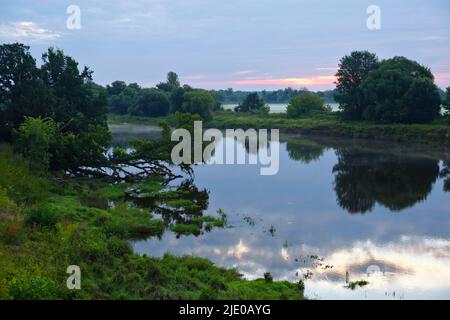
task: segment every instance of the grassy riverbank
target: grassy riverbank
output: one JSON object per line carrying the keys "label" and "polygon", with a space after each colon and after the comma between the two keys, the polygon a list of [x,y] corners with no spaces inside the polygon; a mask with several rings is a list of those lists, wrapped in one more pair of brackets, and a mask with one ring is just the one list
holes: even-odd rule
{"label": "grassy riverbank", "polygon": [[[276,128],[280,129],[282,133],[286,133],[362,139],[439,145],[450,145],[450,122],[444,118],[440,119],[428,124],[385,124],[357,121],[345,121],[337,114],[320,115],[310,118],[292,119],[288,119],[285,114],[274,114],[262,115],[239,113],[222,111],[214,113],[214,118],[206,124],[206,127],[223,129],[230,128],[241,128],[245,129],[252,128],[258,129],[263,128]],[[111,124],[127,123],[131,124],[154,125],[158,124],[162,120],[167,120],[173,122],[173,116],[156,118],[128,116],[110,115],[107,121]]]}
{"label": "grassy riverbank", "polygon": [[368,122],[344,121],[338,115],[334,114],[319,116],[313,118],[293,119],[288,119],[282,114],[272,114],[261,116],[245,114],[239,114],[227,112],[216,113],[214,118],[207,126],[218,128],[278,128],[284,133],[293,133],[319,135],[335,137],[382,140],[401,142],[441,144],[450,144],[450,127],[444,119],[428,124],[380,124]]}
{"label": "grassy riverbank", "polygon": [[[177,257],[167,254],[161,258],[141,256],[134,253],[129,240],[160,236],[168,230],[183,235],[207,232],[214,228],[226,227],[226,214],[222,212],[213,216],[198,214],[204,195],[201,190],[184,186],[168,188],[157,178],[136,184],[119,184],[113,185],[97,180],[77,180],[31,172],[26,164],[14,154],[9,146],[0,144],[0,226],[0,299],[302,299],[298,284],[285,282],[245,281],[236,270],[220,268],[205,259],[191,256]],[[79,265],[81,269],[81,290],[67,290],[66,285],[66,268],[70,265]],[[170,220],[158,209],[171,211]]]}

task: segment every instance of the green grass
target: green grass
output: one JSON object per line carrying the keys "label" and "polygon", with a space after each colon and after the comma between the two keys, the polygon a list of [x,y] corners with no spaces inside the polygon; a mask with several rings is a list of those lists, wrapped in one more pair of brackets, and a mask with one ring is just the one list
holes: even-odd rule
{"label": "green grass", "polygon": [[254,115],[248,114],[238,114],[231,112],[219,112],[214,115],[214,119],[208,124],[208,127],[221,128],[253,128],[257,129],[264,128],[278,128],[284,133],[293,133],[339,137],[381,140],[386,140],[400,142],[406,142],[440,144],[450,145],[450,122],[445,118],[439,119],[429,124],[380,124],[368,122],[356,121],[347,121],[343,120],[336,114],[319,115],[312,118],[288,119],[285,114]]}
{"label": "green grass", "polygon": [[[385,124],[361,121],[347,121],[342,119],[338,113],[323,114],[308,118],[292,119],[287,118],[286,114],[282,113],[264,115],[262,114],[238,113],[227,111],[214,112],[214,118],[204,126],[206,127],[223,129],[230,128],[240,128],[245,129],[252,128],[257,129],[266,128],[268,129],[273,128],[280,129],[282,133],[288,133],[364,139],[375,140],[386,140],[396,142],[409,142],[421,144],[450,145],[450,121],[447,116],[440,118],[428,124]],[[122,123],[126,123],[150,125],[156,125],[162,120],[167,120],[173,124],[175,119],[172,115],[161,118],[138,117],[126,115],[109,115],[108,121],[112,124]]]}
{"label": "green grass", "polygon": [[[108,185],[101,181],[89,180],[56,179],[29,170],[26,164],[13,154],[9,146],[0,144],[0,299],[262,299],[303,299],[297,284],[281,282],[266,283],[259,281],[244,281],[236,269],[226,269],[218,267],[206,259],[191,256],[177,257],[168,254],[161,258],[136,255],[132,250],[129,240],[135,238],[160,237],[167,228],[175,228],[187,234],[196,233],[209,225],[220,226],[226,225],[226,215],[221,211],[218,218],[204,215],[192,217],[191,223],[169,223],[147,208],[138,208],[126,199],[126,190],[131,187],[154,193],[160,201],[179,199],[177,204],[181,207],[189,203],[181,201],[188,193],[165,189],[158,180],[150,180],[144,183],[132,186],[125,184]],[[80,290],[67,290],[66,285],[67,275],[66,270],[69,265],[79,265],[82,273]],[[105,206],[104,201],[113,202],[114,206]]]}

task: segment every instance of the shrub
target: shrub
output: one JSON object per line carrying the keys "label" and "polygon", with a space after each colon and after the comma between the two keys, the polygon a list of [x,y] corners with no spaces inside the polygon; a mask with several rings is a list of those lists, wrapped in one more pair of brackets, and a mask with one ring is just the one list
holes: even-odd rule
{"label": "shrub", "polygon": [[322,113],[326,112],[326,108],[324,106],[324,101],[318,96],[314,94],[310,93],[305,93],[301,95],[292,98],[288,105],[287,110],[287,114],[288,118],[298,118],[306,116],[310,116],[318,113]]}
{"label": "shrub", "polygon": [[236,112],[245,112],[256,111],[264,107],[265,105],[264,101],[262,98],[261,99],[257,93],[251,93],[246,96],[246,97],[243,102],[238,105],[235,109]]}
{"label": "shrub", "polygon": [[19,127],[16,133],[15,148],[20,153],[30,162],[30,168],[38,170],[47,170],[50,164],[51,158],[50,150],[51,144],[55,142],[57,131],[58,133],[58,127],[52,119],[46,118],[47,119],[27,117],[23,123]]}
{"label": "shrub", "polygon": [[58,214],[55,209],[50,206],[46,204],[41,204],[29,210],[26,217],[26,223],[29,225],[36,225],[44,227],[54,227],[58,221]]}
{"label": "shrub", "polygon": [[168,114],[170,108],[170,104],[169,100],[167,96],[163,91],[156,89],[142,89],[139,97],[137,103],[130,108],[129,112],[133,115],[155,117],[164,116]]}
{"label": "shrub", "polygon": [[183,112],[194,114],[198,114],[203,120],[208,121],[212,119],[212,111],[215,105],[215,100],[213,96],[208,92],[204,90],[192,90],[194,91],[189,91],[184,94],[183,98],[184,102],[183,101],[182,108]]}

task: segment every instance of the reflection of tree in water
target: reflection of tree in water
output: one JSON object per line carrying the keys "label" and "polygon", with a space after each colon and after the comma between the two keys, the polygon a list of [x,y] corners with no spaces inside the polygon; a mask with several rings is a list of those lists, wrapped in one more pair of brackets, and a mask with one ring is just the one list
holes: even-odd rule
{"label": "reflection of tree in water", "polygon": [[335,176],[334,187],[339,205],[350,213],[364,213],[372,210],[375,204],[378,203],[393,211],[399,211],[412,206],[416,203],[424,200],[432,190],[432,186],[439,174],[439,166],[437,160],[426,158],[416,158],[399,155],[344,149],[337,150],[338,162],[333,169]]}
{"label": "reflection of tree in water", "polygon": [[446,192],[450,192],[450,160],[445,160],[443,163],[443,168],[440,173],[440,177],[443,178],[444,178],[444,191]]}
{"label": "reflection of tree in water", "polygon": [[286,148],[290,159],[297,161],[300,161],[306,164],[310,163],[310,162],[318,160],[323,154],[326,148],[326,147],[312,141],[308,140],[298,139],[294,139],[296,140],[291,140],[287,141]]}
{"label": "reflection of tree in water", "polygon": [[203,214],[209,207],[209,192],[205,189],[201,190],[194,184],[192,179],[186,179],[177,186],[173,186],[166,190],[158,190],[147,192],[138,188],[132,189],[127,192],[127,197],[136,206],[140,208],[147,209],[154,213],[160,215],[166,229],[170,229],[178,235],[198,235],[215,227],[224,227],[226,224],[226,216],[223,211],[219,211],[219,218]]}

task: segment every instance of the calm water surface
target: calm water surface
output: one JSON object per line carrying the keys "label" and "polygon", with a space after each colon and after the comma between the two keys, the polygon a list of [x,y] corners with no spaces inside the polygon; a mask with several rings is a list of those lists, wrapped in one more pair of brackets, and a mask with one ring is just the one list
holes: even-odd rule
{"label": "calm water surface", "polygon": [[[221,207],[228,215],[230,228],[213,230],[198,237],[184,236],[178,238],[168,230],[162,238],[135,242],[134,247],[138,253],[161,257],[166,251],[178,255],[191,254],[208,258],[220,266],[235,267],[249,279],[261,277],[268,271],[278,280],[297,281],[306,276],[306,295],[313,299],[450,299],[450,192],[450,179],[445,154],[391,145],[350,141],[288,137],[286,141],[280,143],[280,170],[276,176],[260,176],[258,165],[199,165],[195,167],[195,185],[209,190],[209,207],[206,213],[213,215]],[[353,290],[345,288],[347,271],[350,281],[365,279],[370,282],[367,286]]]}

